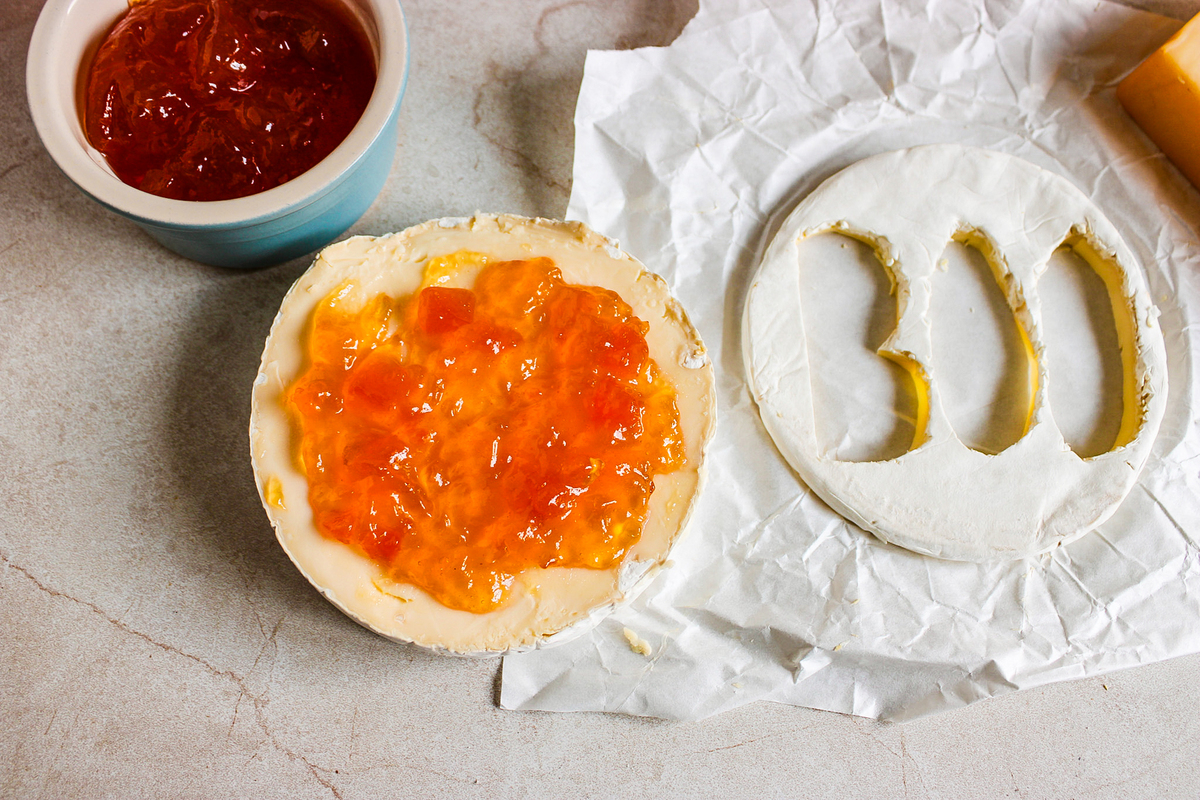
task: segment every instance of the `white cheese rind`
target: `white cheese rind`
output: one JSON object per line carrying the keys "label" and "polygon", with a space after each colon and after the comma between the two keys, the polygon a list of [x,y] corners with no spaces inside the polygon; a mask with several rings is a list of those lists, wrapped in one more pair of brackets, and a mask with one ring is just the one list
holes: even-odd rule
{"label": "white cheese rind", "polygon": [[[817,494],[846,518],[884,540],[927,555],[956,560],[980,561],[1026,557],[1074,540],[1105,521],[1128,494],[1148,456],[1164,411],[1167,391],[1166,356],[1161,331],[1137,261],[1112,224],[1086,196],[1064,178],[1010,155],[955,145],[932,145],[877,155],[854,164],[824,182],[791,213],[765,253],[747,297],[743,331],[745,368],[765,425],[785,458]],[[814,380],[807,358],[800,298],[798,246],[805,237],[830,230],[870,243],[894,282],[898,306],[897,327],[878,352],[908,365],[927,390],[928,418],[909,452],[890,460],[860,463],[837,460],[818,447],[812,397]],[[1028,428],[1022,439],[995,456],[970,449],[956,437],[942,403],[932,355],[930,312],[933,274],[941,252],[953,238],[976,244],[990,262],[1036,361],[1036,386]],[[1125,372],[1123,420],[1115,447],[1085,460],[1070,450],[1054,420],[1046,392],[1052,377],[1045,350],[1037,282],[1055,250],[1066,243],[1074,248],[1104,279],[1110,293]]]}
{"label": "white cheese rind", "polygon": [[[253,390],[250,429],[251,456],[260,496],[281,545],[306,578],[330,601],[354,620],[383,636],[453,654],[493,655],[555,643],[587,630],[616,605],[633,597],[661,568],[690,515],[701,485],[704,450],[715,428],[714,378],[698,333],[660,279],[604,238],[579,223],[480,214],[468,219],[435,220],[386,237],[354,237],[326,248],[286,295],[268,337]],[[374,562],[317,532],[307,500],[308,485],[295,460],[291,426],[279,399],[304,366],[303,334],[314,307],[335,288],[352,278],[363,301],[382,292],[399,299],[421,287],[428,259],[462,250],[475,251],[498,261],[545,256],[554,260],[568,283],[601,286],[616,291],[650,327],[646,337],[651,356],[676,389],[687,462],[681,470],[656,477],[646,529],[618,567],[608,570],[554,568],[531,570],[517,577],[506,605],[486,615],[448,609],[417,588],[389,580]],[[441,278],[442,285],[472,286],[476,274],[469,269]]]}

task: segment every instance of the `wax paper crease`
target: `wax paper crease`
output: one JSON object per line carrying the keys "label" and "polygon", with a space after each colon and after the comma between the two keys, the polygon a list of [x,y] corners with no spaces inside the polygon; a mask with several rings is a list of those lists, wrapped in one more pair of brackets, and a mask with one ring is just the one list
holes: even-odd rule
{"label": "wax paper crease", "polygon": [[[614,712],[692,721],[760,699],[902,722],[1008,692],[1200,651],[1200,435],[1196,422],[1196,335],[1200,296],[1200,198],[1118,107],[1114,84],[1179,27],[1180,22],[1109,3],[968,1],[706,2],[671,47],[589,53],[577,108],[574,183],[568,213],[616,240],[664,277],[701,332],[717,369],[719,423],[708,457],[708,481],[687,533],[649,589],[581,639],[504,660],[500,703],[504,708]],[[837,170],[874,153],[933,142],[957,142],[1009,152],[1070,178],[1104,210],[1143,263],[1168,349],[1170,398],[1156,447],[1137,485],[1108,523],[1066,547],[1020,562],[977,564],[937,561],[879,542],[830,511],[789,469],[765,432],[747,388],[741,356],[741,318],[746,288],[764,244],[798,200]],[[634,652],[622,633],[627,627],[651,645],[650,657]]]}

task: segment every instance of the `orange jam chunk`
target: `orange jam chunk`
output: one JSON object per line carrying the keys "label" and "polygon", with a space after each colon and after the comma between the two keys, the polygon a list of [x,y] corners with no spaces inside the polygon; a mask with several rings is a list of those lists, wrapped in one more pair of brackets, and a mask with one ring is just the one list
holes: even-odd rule
{"label": "orange jam chunk", "polygon": [[316,525],[323,535],[352,546],[381,565],[392,579],[419,587],[448,607],[482,614],[501,606],[516,575],[535,567],[613,568],[642,534],[655,474],[674,472],[686,462],[674,389],[650,358],[645,336],[648,327],[616,293],[601,288],[567,285],[551,259],[537,258],[484,265],[472,290],[433,285],[399,301],[381,294],[362,304],[349,283],[332,292],[315,309],[306,341],[307,368],[286,391],[285,403],[299,429],[299,451]]}

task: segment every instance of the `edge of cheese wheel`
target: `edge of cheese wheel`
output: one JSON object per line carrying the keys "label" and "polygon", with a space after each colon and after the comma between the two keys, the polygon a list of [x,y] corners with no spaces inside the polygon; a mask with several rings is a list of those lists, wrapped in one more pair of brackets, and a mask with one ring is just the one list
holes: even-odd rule
{"label": "edge of cheese wheel", "polygon": [[[250,428],[251,459],[260,496],[281,545],[303,575],[335,606],[365,627],[388,638],[458,655],[496,655],[558,643],[588,630],[617,605],[634,597],[665,564],[670,550],[686,526],[702,485],[704,452],[714,431],[716,418],[714,371],[699,335],[663,281],[605,237],[578,223],[479,213],[471,218],[433,220],[393,235],[353,237],[325,248],[286,294],[268,336],[253,389]],[[493,612],[478,614],[447,608],[416,587],[389,579],[375,563],[345,545],[322,536],[313,525],[307,482],[294,457],[293,432],[280,395],[305,366],[302,337],[314,307],[342,282],[353,278],[365,299],[383,292],[397,299],[420,289],[429,259],[463,250],[483,253],[498,261],[546,256],[553,259],[568,283],[600,286],[617,292],[649,326],[646,338],[652,358],[675,387],[686,456],[684,468],[655,477],[644,534],[614,569],[553,568],[528,570],[515,578],[507,603]],[[439,278],[440,285],[471,287],[477,271],[469,268]]]}

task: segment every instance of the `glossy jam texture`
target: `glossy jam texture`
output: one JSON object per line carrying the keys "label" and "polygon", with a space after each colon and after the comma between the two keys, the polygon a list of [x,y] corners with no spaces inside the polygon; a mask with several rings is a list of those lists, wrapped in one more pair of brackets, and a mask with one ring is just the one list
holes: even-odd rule
{"label": "glossy jam texture", "polygon": [[[516,575],[535,567],[613,568],[642,534],[655,475],[679,470],[685,459],[675,392],[648,354],[645,322],[612,290],[566,284],[551,259],[490,263],[478,275],[473,290],[432,285],[400,301],[381,294],[363,304],[354,285],[345,284],[317,305],[306,341],[307,368],[286,391],[285,403],[298,427],[298,455],[309,484],[309,501],[320,533],[359,549],[396,580],[419,587],[450,608],[482,613],[501,606]],[[451,271],[460,254],[431,262],[427,276]]]}
{"label": "glossy jam texture", "polygon": [[330,0],[148,0],[133,5],[109,32],[91,62],[84,83],[84,123],[86,136],[123,182],[154,195],[176,199],[206,201],[240,197],[268,190],[305,172],[329,154],[347,136],[364,111],[376,81],[375,63],[369,41],[348,10]]}

